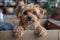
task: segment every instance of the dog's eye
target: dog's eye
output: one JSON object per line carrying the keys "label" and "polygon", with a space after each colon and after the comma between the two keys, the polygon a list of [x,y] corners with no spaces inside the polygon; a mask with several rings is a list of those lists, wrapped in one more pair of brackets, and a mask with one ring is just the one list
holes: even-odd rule
{"label": "dog's eye", "polygon": [[25,10],[24,15],[27,15],[27,11],[26,12]]}
{"label": "dog's eye", "polygon": [[36,12],[33,12],[33,14],[36,14]]}

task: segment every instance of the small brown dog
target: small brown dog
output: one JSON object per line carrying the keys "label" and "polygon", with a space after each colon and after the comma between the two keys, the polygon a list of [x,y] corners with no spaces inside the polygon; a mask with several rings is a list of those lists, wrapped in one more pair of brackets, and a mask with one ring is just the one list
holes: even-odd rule
{"label": "small brown dog", "polygon": [[17,37],[21,37],[23,33],[24,30],[34,30],[34,33],[38,36],[45,36],[47,33],[46,29],[42,26],[41,27],[40,21],[42,18],[44,14],[44,9],[40,8],[38,4],[33,5],[35,4],[27,4],[22,11],[21,18],[20,16],[20,21],[16,27],[14,29],[15,34]]}

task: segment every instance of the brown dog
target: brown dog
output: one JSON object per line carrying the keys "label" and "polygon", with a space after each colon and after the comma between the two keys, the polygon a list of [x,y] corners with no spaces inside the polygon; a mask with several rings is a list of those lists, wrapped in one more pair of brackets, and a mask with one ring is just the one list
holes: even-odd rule
{"label": "brown dog", "polygon": [[[47,33],[46,29],[40,24],[40,20],[42,19],[44,12],[44,10],[43,9],[38,6],[40,5],[35,4],[37,5],[31,4],[27,4],[22,11],[21,18],[20,16],[20,21],[16,27],[15,26],[14,31],[16,35],[16,36],[21,37],[23,33],[23,29],[26,30],[34,30],[34,33],[39,36],[45,36]],[[19,32],[19,30],[20,30],[20,31]]]}

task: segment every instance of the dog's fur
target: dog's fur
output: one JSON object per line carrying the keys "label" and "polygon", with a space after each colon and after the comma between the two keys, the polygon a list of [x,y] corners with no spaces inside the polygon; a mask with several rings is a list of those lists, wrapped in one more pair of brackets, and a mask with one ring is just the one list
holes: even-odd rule
{"label": "dog's fur", "polygon": [[[21,15],[21,13],[26,4],[22,1],[20,2],[19,3],[19,4],[16,8],[17,12],[16,10],[16,15],[17,17]],[[18,14],[19,14],[19,15],[18,16]]]}
{"label": "dog's fur", "polygon": [[[47,33],[46,29],[40,24],[40,20],[41,20],[44,14],[44,9],[40,8],[39,5],[37,4],[34,5],[34,4],[27,4],[22,11],[21,17],[20,17],[20,21],[17,26],[14,28],[14,31],[15,33],[18,37],[21,37],[21,35],[20,34],[22,34],[22,32],[21,31],[23,31],[23,28],[24,30],[34,30],[34,33],[37,34],[38,36],[45,36]],[[20,28],[21,27],[21,28]],[[22,30],[21,29],[22,29]],[[20,31],[19,31],[20,30]]]}

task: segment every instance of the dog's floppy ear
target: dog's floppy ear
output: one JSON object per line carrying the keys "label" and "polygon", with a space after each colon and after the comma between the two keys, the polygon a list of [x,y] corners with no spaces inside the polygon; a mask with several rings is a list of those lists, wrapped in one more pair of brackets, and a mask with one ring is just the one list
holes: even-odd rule
{"label": "dog's floppy ear", "polygon": [[41,8],[37,3],[34,7],[34,8],[37,13],[38,15],[39,13],[39,15],[40,20],[43,16],[45,12],[45,9]]}
{"label": "dog's floppy ear", "polygon": [[16,9],[16,14],[17,18],[21,17],[21,9],[22,11],[21,6],[18,6]]}
{"label": "dog's floppy ear", "polygon": [[44,10],[46,9],[41,8],[40,9],[40,17],[41,19],[46,11]]}
{"label": "dog's floppy ear", "polygon": [[16,15],[19,19],[21,12],[21,11],[25,6],[25,4],[22,0],[16,8]]}
{"label": "dog's floppy ear", "polygon": [[19,5],[16,9],[16,16],[19,17],[18,15],[21,8]]}

